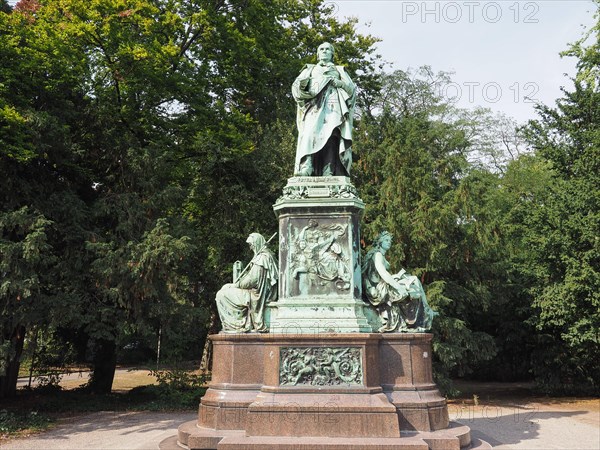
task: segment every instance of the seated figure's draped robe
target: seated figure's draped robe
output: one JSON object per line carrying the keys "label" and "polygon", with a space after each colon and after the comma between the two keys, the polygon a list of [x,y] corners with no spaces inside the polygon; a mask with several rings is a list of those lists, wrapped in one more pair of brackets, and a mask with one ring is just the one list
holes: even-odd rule
{"label": "seated figure's draped robe", "polygon": [[278,267],[277,261],[272,254],[265,246],[263,237],[263,242],[258,244],[258,248],[263,247],[252,260],[250,269],[238,282],[224,285],[216,296],[217,306],[222,325],[224,331],[235,332],[248,332],[252,331],[263,332],[268,331],[264,319],[264,313],[266,304],[277,299]]}
{"label": "seated figure's draped robe", "polygon": [[386,282],[378,271],[375,262],[376,258],[380,258],[386,271],[389,271],[389,263],[382,253],[376,250],[372,250],[367,253],[362,268],[363,295],[365,300],[377,308],[380,314],[383,325],[379,331],[387,332],[392,331],[426,331],[431,329],[433,319],[436,313],[429,307],[426,295],[420,281],[417,277],[408,274],[403,270],[397,274],[391,275],[398,283],[403,290],[398,290]]}

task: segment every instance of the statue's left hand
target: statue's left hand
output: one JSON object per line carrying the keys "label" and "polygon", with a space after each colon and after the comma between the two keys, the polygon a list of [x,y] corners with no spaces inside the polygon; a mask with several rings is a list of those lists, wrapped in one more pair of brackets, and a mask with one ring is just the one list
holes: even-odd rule
{"label": "statue's left hand", "polygon": [[396,286],[392,286],[402,298],[405,298],[409,296],[409,293],[405,286],[399,283],[396,283]]}

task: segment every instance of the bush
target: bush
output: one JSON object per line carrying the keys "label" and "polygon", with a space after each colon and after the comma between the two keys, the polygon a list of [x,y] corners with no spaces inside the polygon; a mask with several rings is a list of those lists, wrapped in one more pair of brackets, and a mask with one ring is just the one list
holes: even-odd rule
{"label": "bush", "polygon": [[0,433],[13,433],[24,430],[39,430],[44,429],[52,422],[49,418],[43,415],[39,415],[37,411],[32,411],[25,413],[20,413],[10,412],[6,410],[0,410]]}
{"label": "bush", "polygon": [[151,371],[151,375],[155,376],[160,386],[164,386],[169,389],[180,390],[192,390],[200,388],[204,386],[208,379],[208,376],[204,374],[194,374],[188,371],[176,368],[171,370],[159,370]]}
{"label": "bush", "polygon": [[200,399],[206,390],[205,385],[207,379],[207,375],[197,375],[181,369],[174,369],[172,370],[152,371],[151,373],[156,377],[159,384],[135,388],[130,391],[130,395],[137,399],[141,398],[152,399],[147,405],[147,409],[154,409],[158,410],[171,409],[192,409],[197,407]]}

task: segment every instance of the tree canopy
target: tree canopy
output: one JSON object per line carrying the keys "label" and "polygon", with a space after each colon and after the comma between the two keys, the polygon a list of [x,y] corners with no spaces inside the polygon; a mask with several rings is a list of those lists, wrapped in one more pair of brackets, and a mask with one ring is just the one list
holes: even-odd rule
{"label": "tree canopy", "polygon": [[161,339],[171,358],[189,358],[190,351],[199,352],[208,332],[218,330],[213,294],[230,278],[232,261],[251,258],[244,239],[250,232],[274,233],[277,224],[271,208],[293,169],[295,146],[295,109],[289,86],[305,63],[314,62],[316,46],[327,40],[336,46],[336,63],[345,65],[360,89],[355,128],[353,181],[366,205],[362,234],[365,247],[383,228],[393,233],[395,242],[388,256],[393,266],[403,266],[422,280],[433,308],[441,313],[434,323],[435,375],[443,384],[456,375],[505,380],[534,378],[546,390],[580,391],[599,388],[598,333],[600,326],[599,221],[600,165],[600,21],[563,54],[578,60],[573,90],[565,90],[555,106],[538,106],[538,119],[520,128],[508,117],[484,109],[460,110],[439,96],[452,75],[425,67],[384,73],[384,63],[374,50],[378,38],[357,32],[355,19],[340,19],[324,0],[21,0],[14,8],[0,0],[0,348],[0,397],[14,394],[22,348],[43,329],[55,345],[70,349],[69,358],[90,363],[94,372],[88,387],[97,392],[110,392],[117,357],[128,342],[142,342],[156,351],[155,342]]}
{"label": "tree canopy", "polygon": [[[294,114],[288,85],[304,62],[313,57],[315,42],[326,39],[339,44],[338,58],[368,83],[372,75],[374,38],[356,33],[354,20],[341,21],[333,17],[331,8],[319,1],[208,1],[116,0],[112,1],[35,0],[19,2],[12,11],[5,7],[0,15],[0,149],[2,208],[0,215],[2,266],[2,357],[14,374],[27,330],[37,326],[51,327],[76,339],[90,353],[94,371],[89,387],[100,392],[110,391],[117,347],[123,344],[124,334],[148,334],[149,329],[169,335],[184,324],[197,345],[207,333],[214,310],[214,291],[223,283],[232,261],[245,253],[245,235],[256,230],[267,232],[276,227],[270,208],[287,173],[280,163],[294,157],[290,122]],[[5,395],[14,392],[14,380],[7,380]]]}

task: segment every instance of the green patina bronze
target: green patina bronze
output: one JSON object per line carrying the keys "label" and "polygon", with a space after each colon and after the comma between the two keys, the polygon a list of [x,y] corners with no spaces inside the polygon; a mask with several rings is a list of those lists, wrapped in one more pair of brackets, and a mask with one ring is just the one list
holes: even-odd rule
{"label": "green patina bronze", "polygon": [[292,93],[297,104],[297,117],[298,137],[295,164],[295,174],[299,176],[312,176],[349,175],[351,162],[352,128],[353,113],[356,96],[356,87],[342,66],[333,65],[334,47],[328,43],[323,43],[318,47],[317,54],[319,62],[315,64],[307,64],[292,85]]}
{"label": "green patina bronze", "polygon": [[301,297],[313,293],[325,295],[339,291],[349,290],[351,275],[349,258],[336,240],[346,237],[348,225],[334,224],[321,225],[314,219],[310,219],[308,224],[300,229],[292,229],[293,240],[290,244],[291,264],[290,263],[291,279],[298,283],[298,290]]}
{"label": "green patina bronze", "polygon": [[280,371],[279,375],[280,385],[300,385],[323,386],[350,385],[363,385],[362,353],[360,347],[282,347],[280,351]]}
{"label": "green patina bronze", "polygon": [[[216,301],[223,332],[268,332],[268,326],[265,320],[266,305],[277,300],[278,272],[278,262],[267,247],[267,243],[261,234],[253,233],[246,239],[255,255],[246,270],[239,274],[234,282],[225,285],[217,292]],[[240,269],[237,261],[234,267],[234,273]]]}
{"label": "green patina bronze", "polygon": [[431,329],[433,317],[437,314],[429,306],[421,283],[417,277],[407,274],[404,269],[394,275],[389,272],[389,264],[385,257],[385,253],[391,248],[392,235],[384,231],[378,235],[369,251],[365,257],[362,267],[363,296],[377,311],[382,324],[378,331],[383,332],[425,332]]}

